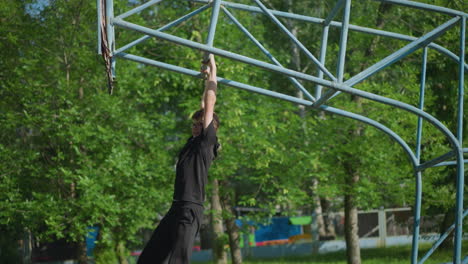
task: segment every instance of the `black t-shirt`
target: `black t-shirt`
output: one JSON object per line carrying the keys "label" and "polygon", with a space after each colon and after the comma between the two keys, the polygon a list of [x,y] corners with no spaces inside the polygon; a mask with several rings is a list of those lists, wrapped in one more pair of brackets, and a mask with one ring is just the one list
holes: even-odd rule
{"label": "black t-shirt", "polygon": [[215,156],[217,142],[216,131],[212,121],[205,130],[204,128],[200,135],[196,137],[191,137],[179,153],[179,158],[176,169],[176,175],[173,200],[177,201],[186,201],[203,204],[205,197],[205,186],[207,182],[208,170]]}

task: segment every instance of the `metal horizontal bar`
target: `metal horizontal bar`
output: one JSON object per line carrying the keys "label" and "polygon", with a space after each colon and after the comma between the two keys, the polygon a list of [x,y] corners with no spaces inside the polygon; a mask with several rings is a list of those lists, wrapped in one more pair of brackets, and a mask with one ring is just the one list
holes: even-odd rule
{"label": "metal horizontal bar", "polygon": [[[186,21],[192,17],[200,13],[210,7],[210,5],[205,5],[173,21],[158,29],[156,30],[159,31],[164,31],[170,29],[170,28],[180,24],[181,23]],[[146,35],[122,47],[115,51],[116,54],[122,52],[123,52],[136,45],[145,41],[150,38],[152,37],[148,35]]]}
{"label": "metal horizontal bar", "polygon": [[[435,165],[433,167],[449,166],[453,166],[457,165],[457,161],[450,161],[446,162],[442,162]],[[462,161],[464,162],[462,163],[466,164],[468,163],[468,159],[466,159]]]}
{"label": "metal horizontal bar", "polygon": [[389,66],[410,54],[421,47],[425,46],[433,40],[441,35],[446,31],[453,27],[461,18],[456,16],[423,36],[414,41],[397,51],[383,59],[378,62],[345,82],[348,86],[353,86],[371,76],[381,70]]}
{"label": "metal horizontal bar", "polygon": [[462,263],[463,264],[468,264],[468,255],[466,255],[463,260]]}
{"label": "metal horizontal bar", "polygon": [[367,99],[396,107],[422,117],[428,121],[444,134],[455,149],[461,149],[460,144],[451,131],[446,128],[440,121],[427,113],[413,106],[393,99],[356,89],[344,84],[340,84],[321,79],[310,75],[277,66],[226,51],[174,36],[127,22],[120,20],[114,20],[114,25],[129,29],[134,30],[176,43],[181,45],[208,52],[256,66],[293,77],[301,79],[332,88],[344,92],[362,97]]}
{"label": "metal horizontal bar", "polygon": [[323,64],[300,42],[281,22],[258,0],[254,0],[256,3],[260,8],[288,37],[297,45],[300,50],[302,50],[311,61],[332,80],[335,81],[337,80],[335,76],[329,72]]}
{"label": "metal horizontal bar", "polygon": [[[357,120],[370,125],[382,131],[388,135],[404,148],[403,149],[407,154],[413,166],[416,166],[416,159],[411,149],[402,138],[390,129],[374,120],[363,116],[328,106],[322,105],[319,109],[335,114]],[[229,86],[276,98],[306,106],[311,106],[313,102],[282,94],[253,86],[218,77],[218,82]],[[117,56],[121,58],[157,67],[198,78],[202,79],[203,77],[201,73],[196,71],[173,65],[149,59],[134,55],[123,53],[119,53]]]}
{"label": "metal horizontal bar", "polygon": [[463,152],[465,153],[468,153],[468,148],[463,148]]}
{"label": "metal horizontal bar", "polygon": [[[280,99],[291,102],[296,104],[300,104],[306,106],[312,105],[312,102],[306,100],[264,89],[249,85],[226,79],[218,77],[218,82],[222,84],[238,88],[260,94]],[[115,56],[125,59],[149,65],[157,67],[198,78],[203,79],[203,75],[199,72],[181,67],[157,61],[153,60],[130,54],[120,53]]]}
{"label": "metal horizontal bar", "polygon": [[418,166],[417,165],[416,171],[421,171],[433,166],[446,160],[455,156],[455,152],[453,151],[449,151],[449,152],[431,160],[424,163]]}
{"label": "metal horizontal bar", "polygon": [[139,12],[140,12],[145,9],[149,7],[162,1],[163,0],[152,0],[132,9],[116,17],[116,18],[123,19],[127,18],[127,17]]}
{"label": "metal horizontal bar", "polygon": [[261,61],[227,51],[218,48],[206,46],[207,45],[188,40],[141,26],[125,21],[117,19],[113,21],[114,25],[144,33],[149,35],[175,43],[203,51],[211,53],[242,62],[279,73],[289,76],[304,80],[309,81],[333,88],[339,84],[326,80],[317,78],[317,77],[300,72],[281,67]]}
{"label": "metal horizontal bar", "polygon": [[[224,7],[221,7],[223,11],[240,30],[263,52],[272,62],[281,67],[283,67],[279,61],[257,40],[232,14]],[[305,94],[310,100],[315,101],[315,99],[296,79],[292,77],[288,77],[288,78],[295,86],[297,88]]]}
{"label": "metal horizontal bar", "polygon": [[[409,41],[413,41],[418,38],[397,33],[391,32],[353,25],[349,25],[349,29],[358,32],[392,38],[402,40]],[[312,23],[319,24],[324,24],[324,19],[307,16],[280,11],[273,10],[269,9],[270,12],[276,16],[281,17]],[[222,1],[221,4],[227,7],[257,13],[264,13],[261,9],[257,7],[241,4],[233,3],[225,1]],[[459,57],[455,54],[447,49],[439,45],[433,43],[429,43],[428,47],[438,51],[452,59],[456,62],[459,62]],[[342,27],[342,22],[331,21],[330,26],[338,27]],[[188,1],[202,3],[209,3],[209,0],[185,0]],[[465,70],[468,71],[468,63],[465,63]]]}
{"label": "metal horizontal bar", "polygon": [[443,7],[427,4],[412,1],[406,0],[375,0],[373,1],[389,3],[399,5],[410,7],[418,9],[437,12],[446,14],[454,16],[463,16],[468,17],[468,14],[455,10]]}
{"label": "metal horizontal bar", "polygon": [[[443,241],[447,238],[451,231],[453,231],[455,227],[455,223],[454,223],[444,232],[434,244],[431,248],[421,259],[418,263],[421,264],[431,256],[434,251],[438,248]],[[465,218],[468,214],[468,209],[464,211],[462,218]]]}
{"label": "metal horizontal bar", "polygon": [[335,5],[331,12],[329,14],[325,19],[323,23],[324,26],[328,26],[332,20],[336,15],[343,7],[346,0],[338,0],[338,1]]}

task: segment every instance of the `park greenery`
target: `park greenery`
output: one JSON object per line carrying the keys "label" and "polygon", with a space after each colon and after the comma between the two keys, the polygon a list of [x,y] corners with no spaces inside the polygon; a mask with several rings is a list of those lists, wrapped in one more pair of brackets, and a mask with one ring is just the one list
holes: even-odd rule
{"label": "park greenery", "polygon": [[[203,87],[202,80],[124,60],[117,60],[114,93],[108,94],[104,63],[97,51],[96,1],[71,0],[63,1],[19,0],[2,2],[0,6],[0,248],[0,262],[17,263],[17,243],[27,232],[40,242],[63,241],[75,246],[79,260],[83,261],[85,236],[90,225],[101,228],[95,255],[97,263],[126,263],[129,251],[143,248],[141,229],[152,229],[171,204],[176,156],[190,134],[190,116],[198,108]],[[215,109],[222,121],[218,135],[222,148],[218,159],[211,168],[207,217],[224,220],[227,226],[233,218],[231,208],[237,206],[261,208],[261,216],[311,214],[326,201],[328,212],[361,210],[383,207],[411,207],[414,202],[414,178],[412,166],[401,147],[380,131],[355,121],[314,109],[220,85]],[[424,12],[374,1],[353,1],[351,23],[418,37],[448,20],[447,15]],[[437,117],[452,131],[456,131],[458,67],[455,62],[432,49],[428,53],[425,111]],[[422,51],[420,50],[362,83],[357,88],[418,106]],[[317,69],[267,17],[238,10],[230,10],[237,18],[285,67],[316,75]],[[330,105],[369,117],[380,122],[396,132],[415,149],[417,117],[406,112],[347,94],[342,94],[330,101]],[[441,229],[445,231],[453,217],[455,191],[454,168],[443,167],[426,170],[423,175],[423,215],[445,214]],[[345,80],[358,73],[407,44],[406,42],[350,31],[346,57]],[[224,78],[295,96],[302,96],[284,76],[218,57],[218,75]],[[200,67],[202,53],[159,40],[150,39],[127,52],[196,70]],[[268,62],[267,58],[221,12],[214,42],[216,47]],[[187,1],[165,1],[127,19],[132,22],[153,28],[158,28],[200,6]],[[279,10],[325,18],[337,1],[268,0],[267,5]],[[430,160],[451,150],[446,138],[430,124],[424,123],[421,160]],[[166,32],[180,37],[203,43],[206,39],[210,12],[205,12]],[[283,19],[283,23],[318,57],[322,30],[320,25]],[[336,68],[340,34],[340,29],[330,27],[326,66],[330,69]],[[459,30],[458,25],[442,35],[436,42],[458,55]],[[468,12],[465,0],[426,0],[422,2]],[[138,33],[116,28],[117,47],[139,38]],[[115,13],[119,14],[144,2],[139,0],[115,0]],[[230,234],[215,234],[215,243],[222,246],[217,258],[220,263],[227,258],[222,245],[229,243]],[[359,253],[348,252],[348,263],[361,263]],[[210,204],[218,196],[222,205],[219,211]],[[305,88],[314,92],[315,84],[303,82]],[[350,222],[346,227],[350,233],[356,227]],[[235,1],[252,5],[252,0]]]}

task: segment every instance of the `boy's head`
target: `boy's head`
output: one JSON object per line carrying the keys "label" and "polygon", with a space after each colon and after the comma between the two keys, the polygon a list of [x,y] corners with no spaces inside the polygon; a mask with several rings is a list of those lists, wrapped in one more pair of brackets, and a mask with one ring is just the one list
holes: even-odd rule
{"label": "boy's head", "polygon": [[[204,113],[204,109],[201,109],[197,111],[192,115],[192,135],[195,137],[199,135],[202,131],[203,127]],[[214,127],[216,130],[217,132],[219,125],[219,119],[216,113],[213,113],[213,123]]]}

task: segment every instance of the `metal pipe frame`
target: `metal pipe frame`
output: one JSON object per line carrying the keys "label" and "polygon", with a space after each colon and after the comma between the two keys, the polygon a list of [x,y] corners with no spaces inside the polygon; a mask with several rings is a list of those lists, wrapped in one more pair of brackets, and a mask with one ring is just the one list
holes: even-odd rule
{"label": "metal pipe frame", "polygon": [[343,7],[343,4],[348,0],[338,0],[338,1],[335,5],[331,12],[329,14],[325,19],[323,23],[324,26],[329,26],[330,23],[336,15]]}
{"label": "metal pipe frame", "polygon": [[[391,32],[353,25],[349,25],[349,29],[355,31],[368,34],[375,35],[408,41],[413,41],[418,39],[412,36]],[[276,16],[285,18],[298,20],[300,21],[318,24],[324,24],[324,19],[290,13],[268,9],[270,12]],[[224,6],[245,11],[256,13],[264,13],[260,8],[242,4],[233,3],[225,1],[220,2]],[[431,42],[428,47],[438,51],[458,63],[459,61],[459,57],[447,49]],[[338,28],[342,27],[342,22],[331,21],[330,26],[338,27]],[[188,1],[200,3],[209,3],[209,0],[185,0]],[[465,62],[465,70],[468,71],[468,64]]]}
{"label": "metal pipe frame", "polygon": [[[455,224],[452,224],[439,238],[433,245],[429,251],[424,255],[418,263],[421,264],[429,258],[432,254],[442,243],[454,229],[455,228]],[[463,218],[468,216],[468,208],[463,214]]]}
{"label": "metal pipe frame", "polygon": [[374,0],[372,1],[382,2],[399,5],[405,6],[422,10],[431,11],[437,12],[454,16],[468,17],[468,14],[458,11],[447,8],[437,6],[433,5],[416,2],[407,0]]}
{"label": "metal pipe frame", "polygon": [[[460,19],[459,17],[455,17],[433,30],[390,55],[349,79],[344,83],[350,86],[353,86],[365,80],[373,75],[405,57],[409,55],[420,48],[431,42],[438,37],[448,30],[455,26]],[[316,102],[317,106],[318,105],[325,102],[330,98],[339,94],[339,92],[329,91]]]}
{"label": "metal pipe frame", "polygon": [[210,22],[209,33],[208,31],[207,41],[206,41],[208,46],[213,47],[213,45],[216,29],[220,7],[221,1],[219,0],[214,0],[213,5],[211,17]]}
{"label": "metal pipe frame", "polygon": [[162,1],[164,0],[152,0],[147,2],[146,3],[132,9],[116,17],[116,18],[123,19],[127,18],[127,17],[139,12],[140,12],[145,9]]}
{"label": "metal pipe frame", "polygon": [[[457,165],[457,161],[449,161],[445,162],[442,162],[435,165],[433,167],[449,166],[452,166]],[[468,160],[466,159],[464,160],[463,161],[464,164],[468,164]]]}
{"label": "metal pipe frame", "polygon": [[[343,83],[344,69],[347,42],[348,34],[349,22],[350,16],[351,0],[345,0],[345,7],[342,24],[340,38],[339,52],[337,66],[337,83]],[[314,107],[317,107],[327,101],[333,94],[337,94],[336,90],[329,90],[325,95],[320,97],[318,101],[315,103]],[[327,26],[329,23],[328,18],[324,22]],[[331,13],[337,8],[336,8]]]}
{"label": "metal pipe frame", "polygon": [[348,35],[348,31],[350,16],[351,0],[345,0],[345,6],[344,10],[343,19],[340,37],[339,53],[337,65],[337,79],[338,83],[343,83],[344,69],[346,52]]}
{"label": "metal pipe frame", "polygon": [[462,213],[463,215],[464,181],[464,163],[462,162],[464,158],[462,146],[463,132],[463,112],[464,78],[464,72],[463,67],[465,55],[465,43],[466,17],[462,17],[460,23],[460,54],[459,73],[458,102],[457,139],[460,146],[458,153],[461,158],[457,159],[457,172],[456,191],[455,228],[455,235],[453,263],[461,263],[462,236],[463,218]]}
{"label": "metal pipe frame", "polygon": [[[177,19],[173,21],[158,29],[157,30],[162,32],[167,30],[181,23],[186,21],[192,17],[196,15],[209,8],[211,6],[209,5],[205,5],[201,7]],[[115,51],[116,54],[123,52],[133,47],[134,46],[139,44],[151,38],[151,36],[147,35],[146,35],[142,37],[124,46],[123,46]]]}
{"label": "metal pipe frame", "polygon": [[[464,152],[468,152],[468,148],[462,148],[462,129],[464,81],[464,71],[468,69],[468,65],[464,62],[466,20],[468,14],[453,10],[409,1],[393,0],[373,0],[402,5],[424,10],[429,10],[456,16],[422,37],[417,38],[396,33],[350,25],[344,11],[342,24],[330,20],[335,14],[329,15],[326,20],[271,10],[267,9],[259,0],[254,0],[260,8],[215,0],[212,16],[210,27],[209,37],[206,45],[183,39],[161,32],[163,30],[154,30],[124,21],[122,17],[128,16],[130,12],[137,13],[146,7],[138,7],[113,19],[113,7],[107,6],[106,12],[108,19],[108,37],[110,37],[111,49],[115,50],[115,44],[113,30],[113,25],[144,33],[151,37],[155,37],[178,44],[218,55],[286,75],[297,82],[294,78],[315,83],[317,87],[324,86],[336,91],[350,94],[395,107],[414,114],[418,117],[417,146],[415,154],[401,137],[380,123],[366,117],[313,102],[312,97],[310,101],[252,86],[225,79],[219,77],[217,81],[226,85],[277,98],[310,107],[314,106],[318,109],[360,121],[375,127],[388,135],[400,145],[407,154],[414,169],[417,183],[416,190],[416,203],[415,210],[420,211],[421,197],[421,171],[429,167],[448,165],[457,165],[456,219],[450,231],[455,229],[455,244],[453,258],[453,263],[461,264],[461,245],[462,223],[463,218],[467,216],[468,210],[463,212],[464,163],[468,163],[463,156]],[[326,40],[322,40],[320,62],[316,63],[320,70],[318,77],[284,68],[280,64],[274,65],[216,48],[212,47],[220,4],[243,10],[254,12],[264,13],[280,27],[284,27],[274,15],[316,23],[328,22],[324,26],[323,36],[327,37],[329,25],[342,28],[342,36],[347,34],[348,29],[366,33],[399,39],[412,42],[403,48],[343,83],[325,80],[320,74],[327,73],[325,66]],[[423,111],[424,89],[424,80],[421,84],[421,100],[418,108],[402,102],[353,88],[353,86],[418,49],[424,46],[422,74],[425,80],[425,67],[427,56],[427,48],[433,48],[459,63],[459,72],[458,123],[456,136],[449,130],[436,118]],[[420,164],[420,147],[422,127],[422,120],[428,121],[446,137],[452,146],[453,150],[424,164]],[[444,48],[431,42],[436,38],[455,25],[460,20],[460,52],[458,56]],[[115,57],[121,58],[147,64],[196,77],[203,78],[199,72],[168,64],[124,53],[121,47]],[[443,240],[442,235],[438,242],[423,258],[419,263],[423,263]],[[419,235],[415,231],[413,243],[413,253],[417,248]],[[275,58],[268,56],[269,52],[260,44],[259,48],[276,64]],[[419,223],[420,212],[415,213],[415,230]],[[335,7],[333,12],[338,12],[343,0],[339,0]],[[340,57],[346,44],[341,39],[340,44]],[[455,161],[441,162],[453,156],[457,157]],[[412,263],[417,263],[417,253],[412,255]],[[290,37],[298,46],[302,45],[294,36]],[[187,0],[195,2],[210,3],[204,0]],[[160,1],[154,0],[144,4],[155,3]],[[251,35],[247,30],[243,30],[244,34]],[[107,0],[106,4],[112,4],[112,0]],[[290,33],[286,28],[285,32],[289,37]],[[256,44],[256,40],[252,35],[251,39]],[[342,60],[337,67],[342,67]],[[313,56],[313,62],[318,61]]]}
{"label": "metal pipe frame", "polygon": [[455,153],[453,151],[449,151],[449,152],[431,160],[417,166],[416,170],[418,171],[422,171],[426,169],[431,167],[435,167],[436,165],[453,157],[454,157]]}
{"label": "metal pipe frame", "polygon": [[[406,142],[397,134],[389,128],[378,122],[369,118],[353,113],[324,105],[320,105],[319,109],[325,111],[338,115],[360,121],[376,128],[380,130],[396,141],[402,148],[404,150],[413,166],[416,166],[417,160],[413,152]],[[218,82],[225,85],[267,96],[310,107],[313,103],[310,101],[264,89],[249,85],[218,77]],[[122,53],[115,55],[123,59],[129,60],[153,66],[197,78],[203,79],[203,76],[199,72],[181,67],[150,59],[130,54]]]}
{"label": "metal pipe frame", "polygon": [[[278,66],[285,68],[281,64],[263,45],[244,27],[224,6],[221,7],[223,11],[236,26],[255,44],[270,60]],[[292,77],[288,77],[288,79],[292,82],[294,86],[304,93],[311,101],[315,101],[316,100],[302,85],[299,81]]]}
{"label": "metal pipe frame", "polygon": [[[411,263],[417,263],[418,258],[420,222],[421,216],[422,192],[422,172],[416,170],[415,181],[415,187],[416,189],[415,196],[414,217],[413,226],[412,251],[411,256]],[[423,110],[424,108],[425,90],[427,58],[427,46],[423,50],[422,63],[421,72],[420,95],[419,104],[418,109]],[[423,120],[419,115],[418,118],[416,137],[416,148],[415,153],[417,160],[418,164],[420,163],[421,151],[422,129],[423,124]]]}
{"label": "metal pipe frame", "polygon": [[[322,35],[321,43],[320,58],[320,63],[324,65],[326,64],[326,54],[328,41],[329,25],[325,25],[323,28]],[[315,96],[316,98],[320,98],[322,93],[322,86],[320,85],[316,85]],[[319,68],[318,73],[318,78],[323,79],[323,73]]]}
{"label": "metal pipe frame", "polygon": [[[243,56],[184,39],[136,25],[122,20],[116,19],[114,25],[148,34],[158,38],[182,45],[236,60],[263,68],[276,72],[326,86],[340,91],[355,95],[371,100],[399,108],[406,111],[410,112],[427,120],[446,136],[453,147],[457,154],[457,167],[458,175],[463,175],[463,155],[462,148],[457,139],[439,120],[419,109],[415,107],[402,102],[356,89],[344,84],[340,84],[317,78],[310,75],[282,68],[278,66],[266,63]],[[456,225],[456,240],[461,237],[461,225]],[[456,252],[454,258],[460,259],[460,250],[455,249]],[[461,247],[461,244],[456,243],[456,247]],[[457,188],[457,196],[460,191],[460,188]],[[413,165],[417,165],[416,161]],[[460,263],[459,261],[454,263]]]}
{"label": "metal pipe frame", "polygon": [[336,77],[331,74],[325,66],[321,64],[309,50],[290,32],[274,15],[274,14],[267,9],[259,0],[254,0],[256,3],[260,8],[280,29],[297,45],[299,49],[303,51],[312,62],[319,67],[319,69],[325,73],[328,77],[334,81],[336,81]]}

